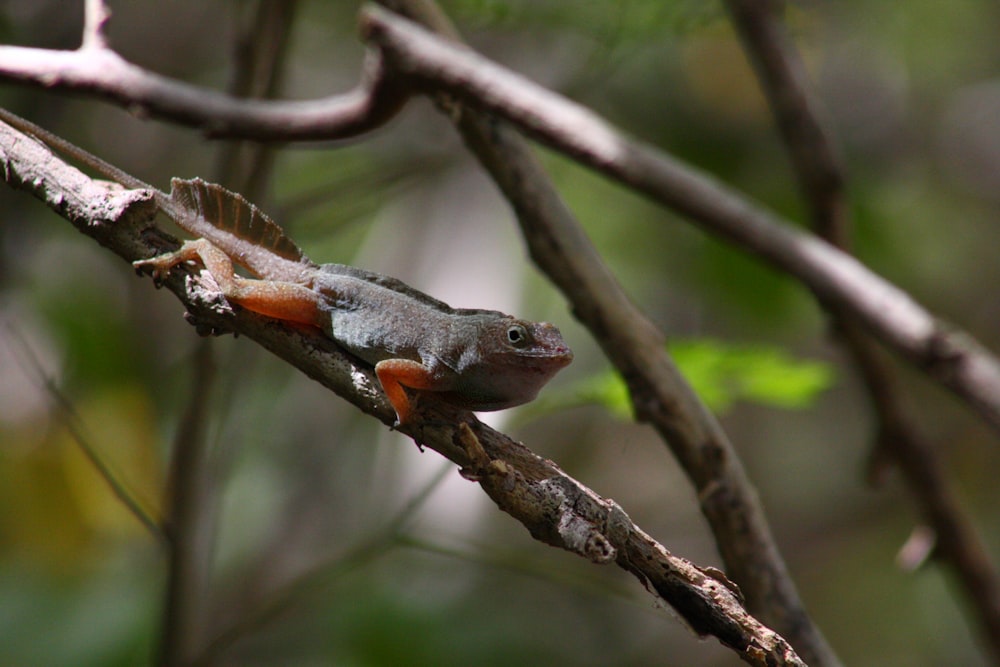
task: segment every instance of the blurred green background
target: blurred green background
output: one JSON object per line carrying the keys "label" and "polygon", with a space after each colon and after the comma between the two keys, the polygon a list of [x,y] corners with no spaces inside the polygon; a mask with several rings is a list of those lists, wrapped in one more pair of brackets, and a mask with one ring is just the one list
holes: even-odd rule
{"label": "blurred green background", "polygon": [[[232,665],[742,665],[714,640],[699,641],[624,573],[538,544],[435,453],[424,453],[243,339],[211,340],[218,380],[209,387],[211,415],[203,528],[212,546],[203,633]],[[156,653],[167,565],[163,549],[112,494],[78,444],[84,438],[151,516],[162,515],[172,440],[193,387],[195,352],[203,343],[182,319],[180,305],[30,197],[2,188],[0,206],[0,665],[141,665]],[[774,532],[809,610],[845,663],[902,666],[987,663],[964,599],[949,572],[932,563],[912,574],[899,570],[894,558],[920,517],[896,475],[876,490],[864,481],[874,426],[856,377],[807,291],[662,210],[551,153],[540,151],[552,177],[633,299],[676,341],[673,350],[721,417],[764,501]],[[721,566],[690,486],[654,432],[591,400],[611,396],[607,363],[553,288],[528,263],[508,208],[431,104],[419,99],[387,128],[361,141],[282,148],[270,189],[256,198],[316,260],[348,262],[393,275],[456,306],[495,308],[557,323],[578,356],[532,406],[486,417],[596,491],[619,502],[637,523],[675,553],[703,565]],[[992,348],[1000,350],[1000,224],[1000,5],[985,1],[884,3],[868,1],[793,4],[786,14],[848,163],[857,252],[871,267]],[[804,218],[794,179],[750,70],[720,5],[686,0],[601,3],[456,1],[442,3],[472,44],[490,57],[593,108],[626,131],[714,174],[795,221]],[[1,103],[163,189],[171,176],[212,178],[220,146],[189,130],[134,118],[121,110],[80,96],[3,86]],[[112,2],[111,43],[126,59],[165,75],[219,90],[227,87],[236,33],[254,2]],[[1000,554],[998,439],[945,393],[904,369],[908,400],[993,554]],[[305,99],[346,91],[356,82],[363,52],[354,25],[358,2],[299,2],[282,95]],[[0,42],[65,50],[79,45],[83,3],[13,0],[0,5]],[[74,416],[68,421],[46,382],[66,397]]]}

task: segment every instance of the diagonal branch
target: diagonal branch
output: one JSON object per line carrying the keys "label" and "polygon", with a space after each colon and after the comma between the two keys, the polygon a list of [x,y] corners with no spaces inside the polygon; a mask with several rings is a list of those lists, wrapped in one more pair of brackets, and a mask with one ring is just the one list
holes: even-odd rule
{"label": "diagonal branch", "polygon": [[802,196],[808,205],[813,227],[820,236],[838,247],[846,246],[847,203],[845,196],[845,180],[841,160],[823,117],[822,105],[812,92],[804,64],[798,56],[789,36],[777,16],[778,3],[773,0],[726,0],[726,6],[769,102],[777,126],[790,157]]}
{"label": "diagonal branch", "polygon": [[369,7],[362,14],[369,40],[394,57],[393,74],[388,74],[380,54],[368,54],[360,86],[349,93],[310,101],[288,102],[242,100],[153,74],[124,61],[111,50],[62,51],[6,46],[0,47],[0,78],[29,85],[88,93],[132,109],[200,128],[208,135],[273,140],[329,139],[356,136],[386,124],[398,111],[411,93],[397,74],[404,73],[428,89],[448,92],[505,118],[544,143],[690,217],[695,222],[798,279],[824,300],[841,304],[880,339],[942,385],[948,387],[995,428],[1000,429],[1000,362],[971,336],[937,319],[895,286],[873,273],[858,261],[761,208],[704,173],[625,136],[591,112],[460,47],[440,41],[406,21]]}
{"label": "diagonal branch", "polygon": [[274,101],[239,98],[158,75],[125,61],[113,50],[97,47],[66,51],[0,45],[0,77],[12,82],[85,93],[114,102],[137,114],[152,114],[203,130],[207,136],[252,138],[258,140],[331,139],[356,136],[375,129],[389,122],[402,107],[409,93],[400,80],[387,72],[379,54],[370,51],[365,60],[359,85],[348,93],[307,101]]}
{"label": "diagonal branch", "polygon": [[43,386],[68,433],[110,491],[129,513],[159,542],[166,545],[169,541],[162,518],[145,506],[110,462],[105,457],[89,436],[83,420],[78,413],[72,401],[48,374],[24,334],[10,322],[3,322],[7,333],[19,349],[18,355],[25,365],[25,372],[30,373],[39,384]]}
{"label": "diagonal branch", "polygon": [[[554,187],[525,140],[516,131],[474,109],[462,107],[442,95],[436,99],[514,209],[533,260],[566,295],[578,319],[585,324],[627,382],[637,414],[657,428],[695,486],[727,571],[745,591],[749,607],[785,636],[809,664],[833,666],[840,663],[805,610],[771,534],[763,508],[733,446],[719,423],[702,403],[666,353],[663,333],[635,306],[613,276]],[[431,1],[394,0],[389,4],[454,40],[457,34]]]}
{"label": "diagonal branch", "polygon": [[461,46],[442,39],[403,18],[370,4],[362,11],[362,29],[367,40],[381,49],[393,69],[402,73],[426,91],[447,94],[506,119],[541,142],[691,218],[695,222],[801,281],[822,300],[843,308],[890,347],[960,397],[996,429],[1000,430],[1000,362],[972,337],[933,316],[907,294],[837,248],[797,228],[709,176],[652,147],[630,139],[589,110],[514,73]]}
{"label": "diagonal branch", "polygon": [[497,124],[468,110],[462,110],[458,127],[468,145],[492,176],[516,212],[534,262],[552,278],[572,303],[575,314],[589,329],[626,381],[639,418],[651,423],[668,444],[697,489],[702,511],[708,520],[727,571],[746,592],[750,607],[786,636],[812,665],[837,665],[837,661],[804,608],[775,543],[757,495],[728,436],[690,387],[666,352],[664,336],[631,301],[612,276],[556,192],[547,184],[546,175],[521,137],[509,127]]}
{"label": "diagonal branch", "polygon": [[[867,336],[842,308],[830,308],[840,338],[858,366],[879,423],[873,467],[887,457],[896,462],[927,521],[935,530],[938,551],[955,571],[976,612],[977,619],[995,655],[1000,656],[1000,578],[972,522],[962,508],[943,471],[942,463],[907,411],[896,374],[871,337]],[[779,17],[776,3],[753,0],[727,0],[727,7],[758,74],[795,169],[803,195],[810,208],[814,226],[821,236],[842,249],[849,244],[850,224],[844,188],[845,177],[830,134],[802,62]]]}
{"label": "diagonal branch", "polygon": [[[635,575],[654,594],[672,606],[699,635],[712,635],[752,665],[804,665],[786,641],[745,611],[732,584],[719,573],[673,555],[633,523],[615,502],[601,497],[561,471],[553,462],[538,456],[524,446],[478,422],[474,416],[431,404],[421,411],[428,418],[400,430],[461,466],[465,475],[477,481],[499,508],[521,522],[535,539],[602,564],[614,563]],[[61,161],[33,140],[0,123],[0,158],[8,184],[33,193],[85,234],[128,261],[146,257],[175,243],[148,222],[154,210],[147,192],[115,189],[102,185]],[[180,299],[203,331],[233,331],[250,338],[362,410],[389,425],[395,420],[394,411],[380,391],[373,371],[317,331],[298,328],[242,310],[234,310],[193,274],[175,273],[164,284]]]}

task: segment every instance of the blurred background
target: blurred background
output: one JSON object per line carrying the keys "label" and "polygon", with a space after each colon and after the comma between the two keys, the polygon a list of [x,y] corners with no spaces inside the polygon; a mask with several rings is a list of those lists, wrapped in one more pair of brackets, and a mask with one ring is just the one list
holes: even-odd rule
{"label": "blurred background", "polygon": [[[217,647],[222,665],[742,665],[714,640],[699,641],[630,576],[537,543],[441,457],[391,432],[244,339],[199,340],[178,302],[30,197],[2,187],[0,207],[0,665],[138,665],[150,662],[158,647],[167,570],[165,551],[111,490],[91,459],[99,459],[149,517],[162,517],[174,437],[207,360],[214,366],[199,526],[206,543],[202,638]],[[875,489],[865,478],[874,425],[857,379],[807,291],[658,207],[540,148],[551,176],[630,295],[672,338],[678,361],[720,416],[761,495],[783,554],[811,614],[846,664],[908,665],[988,664],[965,600],[949,572],[932,562],[913,573],[896,567],[897,553],[921,519],[896,474]],[[558,324],[577,357],[530,407],[483,416],[624,509],[669,550],[701,565],[722,567],[690,486],[658,436],[613,405],[608,364],[557,293],[527,261],[510,211],[445,120],[426,100],[416,100],[387,128],[355,142],[279,147],[267,187],[253,196],[316,261],[343,262],[390,274],[455,306],[492,308]],[[856,251],[872,268],[996,351],[1000,348],[1000,77],[1000,6],[983,0],[891,2],[791,3],[786,17],[828,113],[848,166]],[[442,3],[475,49],[596,110],[616,125],[725,181],[792,220],[804,219],[797,188],[767,108],[722,7],[715,2],[628,0],[617,3],[457,0]],[[165,190],[171,176],[215,178],[223,145],[162,121],[143,121],[95,99],[4,85],[0,103]],[[161,74],[222,91],[230,84],[238,39],[257,2],[111,2],[110,44],[127,60]],[[903,368],[907,398],[992,554],[1000,554],[998,438],[944,392]],[[363,52],[354,24],[359,2],[297,1],[280,96],[307,99],[346,91],[356,83]],[[0,42],[65,50],[79,46],[83,2],[8,0],[0,5]]]}

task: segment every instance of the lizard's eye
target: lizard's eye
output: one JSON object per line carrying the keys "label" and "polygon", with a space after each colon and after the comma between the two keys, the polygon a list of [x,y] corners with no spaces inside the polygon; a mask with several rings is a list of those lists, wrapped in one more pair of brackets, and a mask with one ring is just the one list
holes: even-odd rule
{"label": "lizard's eye", "polygon": [[529,341],[529,335],[527,329],[522,325],[518,324],[514,324],[507,328],[506,334],[508,342],[515,347],[521,348],[527,345]]}

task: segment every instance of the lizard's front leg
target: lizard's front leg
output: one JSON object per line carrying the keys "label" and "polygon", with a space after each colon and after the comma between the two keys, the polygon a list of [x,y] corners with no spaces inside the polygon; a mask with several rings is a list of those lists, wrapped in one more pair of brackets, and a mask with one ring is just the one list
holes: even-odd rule
{"label": "lizard's front leg", "polygon": [[412,408],[403,386],[420,390],[440,390],[440,380],[421,363],[407,359],[397,358],[382,360],[376,364],[375,371],[385,393],[396,413],[397,417],[396,426],[408,423],[412,414]]}
{"label": "lizard's front leg", "polygon": [[321,327],[323,323],[319,306],[323,297],[306,286],[291,282],[249,279],[236,274],[230,257],[206,239],[186,240],[179,250],[132,263],[137,269],[151,269],[155,279],[163,278],[174,266],[188,261],[199,260],[213,277],[227,300],[249,310],[274,318]]}

